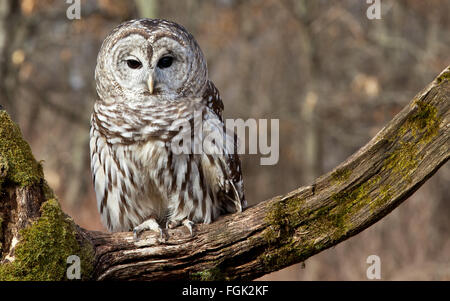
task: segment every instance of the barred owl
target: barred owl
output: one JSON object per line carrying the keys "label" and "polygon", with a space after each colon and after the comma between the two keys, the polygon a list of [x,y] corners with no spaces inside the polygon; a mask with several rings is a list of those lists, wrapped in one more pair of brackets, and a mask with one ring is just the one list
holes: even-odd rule
{"label": "barred owl", "polygon": [[[166,239],[163,229],[185,225],[193,236],[192,227],[195,223],[210,223],[222,214],[239,211],[246,205],[240,161],[236,151],[236,138],[234,132],[226,130],[222,118],[223,105],[217,89],[209,79],[206,61],[199,46],[191,34],[178,24],[166,20],[140,19],[126,22],[115,28],[104,41],[99,52],[95,71],[96,87],[98,96],[91,119],[90,142],[91,167],[98,208],[103,222],[110,231],[133,231],[135,238],[144,230],[154,230]],[[189,138],[198,142],[190,144],[202,146],[201,151],[195,151],[188,145],[189,152],[174,151],[173,145]],[[210,135],[218,139],[207,140]]]}

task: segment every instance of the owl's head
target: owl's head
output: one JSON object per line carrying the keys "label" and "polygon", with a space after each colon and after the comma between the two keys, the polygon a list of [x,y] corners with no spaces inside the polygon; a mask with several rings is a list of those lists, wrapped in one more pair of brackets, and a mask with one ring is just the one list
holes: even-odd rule
{"label": "owl's head", "polygon": [[200,97],[206,86],[208,77],[206,61],[200,48],[192,35],[181,26],[170,21],[154,19],[140,19],[126,22],[115,28],[108,36],[102,44],[97,60],[95,75],[97,87],[97,92],[102,100],[108,100],[142,102],[151,99],[173,100],[187,96]]}

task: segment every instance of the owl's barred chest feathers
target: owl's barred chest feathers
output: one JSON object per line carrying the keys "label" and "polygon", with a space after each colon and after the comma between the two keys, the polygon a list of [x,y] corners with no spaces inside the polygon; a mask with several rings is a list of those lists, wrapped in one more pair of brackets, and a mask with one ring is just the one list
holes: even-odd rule
{"label": "owl's barred chest feathers", "polygon": [[216,90],[210,95],[206,95],[203,99],[194,101],[190,106],[187,102],[178,103],[178,108],[172,109],[177,103],[167,103],[164,111],[176,110],[178,116],[192,120],[194,114],[199,112],[202,125],[202,133],[189,128],[190,134],[202,144],[206,134],[211,133],[224,138],[225,145],[213,144],[218,150],[204,149],[199,153],[174,153],[170,146],[174,138],[187,135],[179,130],[177,120],[162,122],[157,119],[148,120],[143,117],[161,114],[161,104],[158,110],[150,107],[138,109],[143,115],[135,120],[137,112],[130,112],[114,105],[96,104],[91,121],[91,166],[99,211],[105,224],[110,231],[129,231],[150,217],[154,218],[161,224],[169,222],[178,224],[185,219],[198,223],[210,223],[223,213],[240,211],[245,205],[245,200],[239,159],[235,153],[235,137],[227,134],[220,117],[213,110],[221,105],[211,103],[221,101]]}
{"label": "owl's barred chest feathers", "polygon": [[102,220],[110,231],[134,231],[135,235],[147,229],[162,232],[162,227],[184,225],[192,232],[192,223],[210,223],[223,213],[240,211],[246,205],[243,188],[243,182],[235,134],[225,128],[222,118],[223,105],[217,89],[209,79],[205,58],[195,39],[181,25],[165,20],[141,19],[126,22],[115,28],[104,41],[99,52],[95,73],[97,91],[99,98],[95,103],[91,121],[90,146],[92,172],[98,207]]}

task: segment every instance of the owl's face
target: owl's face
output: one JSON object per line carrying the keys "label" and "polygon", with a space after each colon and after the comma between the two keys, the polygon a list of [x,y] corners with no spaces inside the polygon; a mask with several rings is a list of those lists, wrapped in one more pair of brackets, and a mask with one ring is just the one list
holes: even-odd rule
{"label": "owl's face", "polygon": [[101,99],[105,101],[138,102],[144,102],[152,100],[175,100],[181,97],[192,96],[196,97],[200,96],[206,86],[207,78],[207,69],[204,57],[198,45],[192,36],[182,27],[172,22],[161,20],[142,19],[127,22],[118,26],[105,40],[98,55],[96,71],[97,91]]}

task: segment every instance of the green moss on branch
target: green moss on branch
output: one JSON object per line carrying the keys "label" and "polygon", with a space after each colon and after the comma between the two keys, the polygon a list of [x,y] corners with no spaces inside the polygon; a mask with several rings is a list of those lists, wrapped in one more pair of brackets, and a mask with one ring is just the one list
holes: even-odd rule
{"label": "green moss on branch", "polygon": [[34,158],[32,154],[31,149],[28,144],[23,138],[19,127],[13,122],[5,111],[0,111],[0,190],[2,183],[9,181],[22,187],[26,186],[30,186],[39,182],[43,177],[42,167]]}
{"label": "green moss on branch", "polygon": [[342,183],[348,180],[350,177],[352,173],[352,171],[348,168],[340,168],[338,169],[331,174],[332,178],[335,183]]}
{"label": "green moss on branch", "polygon": [[445,81],[450,79],[450,70],[448,69],[446,70],[438,77],[437,77],[436,81],[439,85],[440,84]]}
{"label": "green moss on branch", "polygon": [[190,274],[190,279],[196,281],[218,281],[229,280],[219,267],[215,267],[213,268],[204,270],[199,272],[195,272]]}
{"label": "green moss on branch", "polygon": [[83,279],[89,279],[92,272],[93,256],[93,250],[91,245],[87,242],[82,242],[78,239],[73,221],[64,214],[61,209],[58,202],[54,199],[50,199],[42,204],[41,209],[41,217],[30,225],[21,231],[21,238],[15,249],[15,259],[13,262],[0,265],[0,280],[15,280],[36,281],[62,280],[66,279],[66,272],[68,265],[65,260],[71,255],[78,255],[81,261],[81,275]]}

